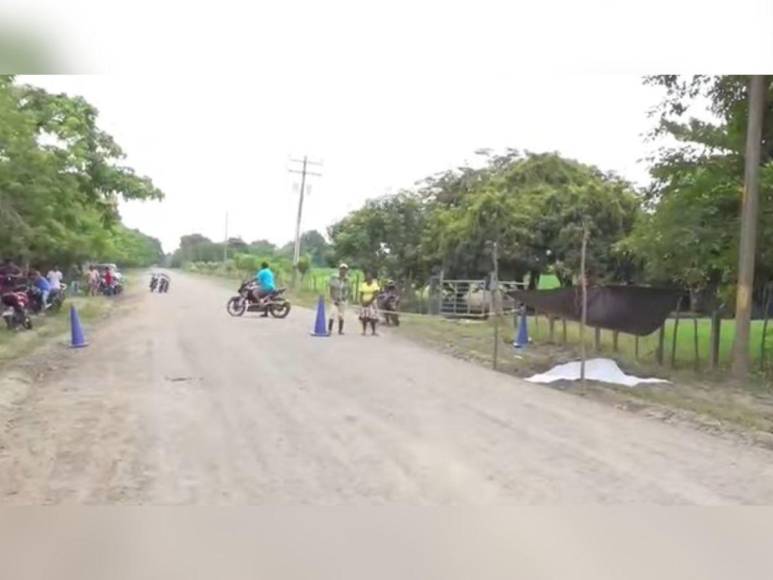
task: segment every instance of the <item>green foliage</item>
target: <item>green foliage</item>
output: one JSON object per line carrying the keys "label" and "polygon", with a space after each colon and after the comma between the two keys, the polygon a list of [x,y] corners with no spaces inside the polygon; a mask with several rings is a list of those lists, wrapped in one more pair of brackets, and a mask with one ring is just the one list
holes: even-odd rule
{"label": "green foliage", "polygon": [[303,279],[311,267],[312,262],[309,256],[305,255],[300,256],[297,264],[297,269]]}
{"label": "green foliage", "polygon": [[400,280],[419,280],[443,268],[447,277],[483,277],[493,269],[492,242],[498,242],[500,277],[523,279],[527,273],[536,286],[541,273],[551,269],[564,284],[571,284],[579,265],[579,252],[584,224],[591,232],[589,271],[599,279],[629,279],[631,263],[614,245],[631,231],[639,203],[629,184],[613,175],[607,175],[595,168],[562,158],[556,154],[524,154],[509,149],[504,155],[495,156],[484,150],[485,164],[479,168],[464,167],[425,179],[417,192],[407,192],[371,201],[330,228],[336,258],[363,268],[375,267],[381,274]]}
{"label": "green foliage", "polygon": [[[684,284],[695,290],[713,294],[719,291],[728,292],[735,279],[740,206],[743,185],[745,134],[748,110],[746,101],[748,76],[698,76],[684,77],[667,75],[647,78],[646,82],[663,88],[666,96],[652,114],[658,119],[652,136],[669,136],[674,145],[660,149],[652,159],[654,184],[647,194],[648,212],[640,216],[632,235],[624,244],[628,251],[642,261],[647,278],[657,282]],[[772,86],[764,127],[760,196],[760,215],[767,215],[773,208],[773,88]],[[761,219],[759,236],[756,281],[761,285],[773,277],[773,223]],[[700,107],[708,102],[710,119],[699,118]]]}
{"label": "green foliage", "polygon": [[422,233],[426,224],[426,212],[423,201],[414,194],[404,192],[394,196],[390,196],[368,201],[364,207],[351,213],[328,230],[334,246],[333,263],[344,261],[351,267],[364,270],[373,269],[381,274],[400,279],[414,279],[426,273],[426,263],[421,251]]}
{"label": "green foliage", "polygon": [[107,258],[117,262],[119,255],[134,264],[148,259],[149,247],[136,234],[130,234],[120,224],[117,205],[119,199],[160,199],[163,195],[148,178],[135,175],[131,168],[119,165],[124,154],[111,137],[96,126],[97,111],[82,98],[49,94],[41,89],[16,85],[11,76],[0,76],[0,254],[36,263],[58,262],[63,265],[90,259]]}

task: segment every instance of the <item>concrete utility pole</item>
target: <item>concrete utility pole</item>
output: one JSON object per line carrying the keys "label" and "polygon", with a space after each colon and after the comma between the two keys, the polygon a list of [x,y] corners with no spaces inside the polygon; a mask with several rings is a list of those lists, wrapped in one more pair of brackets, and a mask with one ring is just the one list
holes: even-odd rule
{"label": "concrete utility pole", "polygon": [[583,228],[583,235],[581,249],[581,260],[580,273],[581,289],[582,295],[580,336],[581,350],[581,359],[580,376],[581,384],[585,384],[586,349],[585,344],[585,330],[587,322],[587,286],[586,263],[586,255],[589,236],[589,231],[586,223]]}
{"label": "concrete utility pole", "polygon": [[749,343],[757,234],[762,131],[769,83],[769,79],[763,75],[755,75],[750,78],[748,104],[749,111],[746,140],[744,186],[742,202],[736,309],[736,332],[734,341],[732,369],[734,377],[740,381],[746,380],[750,365],[750,356]]}
{"label": "concrete utility pole", "polygon": [[306,155],[301,159],[291,159],[292,163],[301,164],[301,169],[289,169],[290,173],[301,174],[301,179],[296,226],[296,230],[293,259],[293,288],[295,285],[298,264],[300,256],[301,236],[301,224],[304,198],[306,187],[306,179],[307,175],[314,176],[320,176],[322,175],[308,170],[308,165],[321,166],[319,162],[310,161]]}
{"label": "concrete utility pole", "polygon": [[224,264],[227,260],[228,236],[228,213],[226,210],[225,217],[224,241],[223,256],[223,260]]}

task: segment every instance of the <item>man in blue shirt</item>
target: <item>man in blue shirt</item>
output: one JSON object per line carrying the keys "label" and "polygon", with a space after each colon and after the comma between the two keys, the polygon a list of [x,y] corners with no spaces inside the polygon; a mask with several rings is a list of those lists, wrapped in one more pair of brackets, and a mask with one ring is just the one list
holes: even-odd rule
{"label": "man in blue shirt", "polygon": [[51,291],[51,286],[48,280],[44,277],[43,277],[39,271],[33,271],[31,275],[33,286],[38,290],[40,294],[41,310],[44,310],[48,308],[48,298]]}
{"label": "man in blue shirt", "polygon": [[[275,290],[275,284],[274,275],[267,262],[263,262],[260,269],[257,274],[256,277],[259,287],[257,294],[259,300],[274,292]],[[268,307],[266,307],[264,311],[263,317],[268,317]]]}

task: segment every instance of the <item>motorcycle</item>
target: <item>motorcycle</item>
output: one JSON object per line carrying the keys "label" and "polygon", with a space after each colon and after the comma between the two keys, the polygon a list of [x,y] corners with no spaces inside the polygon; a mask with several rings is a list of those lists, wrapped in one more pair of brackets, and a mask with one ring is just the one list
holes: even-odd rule
{"label": "motorcycle", "polygon": [[7,326],[8,330],[16,330],[20,328],[32,329],[32,322],[29,313],[29,298],[26,292],[22,291],[7,291],[2,294],[2,301],[3,309],[2,316]]}
{"label": "motorcycle", "polygon": [[238,291],[238,295],[230,298],[227,304],[227,312],[232,316],[241,316],[246,312],[267,312],[276,318],[284,318],[289,314],[291,307],[291,303],[284,295],[287,289],[283,288],[277,289],[273,292],[259,299],[256,294],[258,287],[257,283],[253,280],[247,280],[242,283]]}
{"label": "motorcycle", "polygon": [[150,292],[158,291],[158,293],[164,293],[168,292],[170,282],[169,277],[165,274],[160,274],[154,273],[151,278],[150,287]]}
{"label": "motorcycle", "polygon": [[29,311],[34,314],[38,314],[43,311],[54,313],[58,312],[61,308],[65,299],[66,284],[61,284],[60,290],[50,292],[48,299],[48,307],[44,310],[42,302],[42,294],[37,288],[31,287],[27,290],[27,294],[29,307]]}
{"label": "motorcycle", "polygon": [[393,325],[398,327],[400,323],[398,311],[399,309],[400,298],[396,291],[387,288],[387,291],[380,293],[377,298],[377,306],[384,319],[385,324],[389,326]]}

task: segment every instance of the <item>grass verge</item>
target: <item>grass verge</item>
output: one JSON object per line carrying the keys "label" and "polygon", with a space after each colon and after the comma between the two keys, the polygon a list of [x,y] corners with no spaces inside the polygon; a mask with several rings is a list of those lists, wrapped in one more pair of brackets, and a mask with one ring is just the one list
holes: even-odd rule
{"label": "grass verge", "polygon": [[91,329],[114,310],[127,303],[127,299],[137,293],[143,273],[136,271],[131,271],[125,274],[125,289],[123,295],[118,297],[104,297],[68,296],[61,310],[54,314],[49,313],[33,317],[33,326],[31,330],[10,331],[5,328],[0,328],[0,370],[9,363],[35,354],[41,350],[56,344],[69,344],[70,320],[69,313],[71,305],[76,307],[87,338]]}
{"label": "grass verge", "polygon": [[[687,422],[707,431],[722,433],[732,432],[754,442],[773,448],[773,389],[758,376],[742,386],[730,384],[723,373],[703,371],[696,373],[690,368],[660,367],[647,360],[636,362],[611,351],[611,343],[602,342],[602,350],[599,354],[592,349],[593,330],[589,334],[588,357],[603,356],[616,359],[625,372],[641,376],[656,376],[670,380],[669,384],[643,384],[633,388],[601,383],[587,383],[561,382],[550,386],[575,395],[590,398],[630,411],[672,422]],[[438,317],[407,315],[402,318],[398,333],[407,338],[481,365],[492,366],[494,346],[494,320],[455,320]],[[578,347],[570,342],[567,346],[537,339],[527,349],[516,351],[512,346],[514,331],[511,317],[499,321],[498,371],[520,377],[526,377],[579,357]],[[541,325],[547,328],[547,323],[542,319]]]}

